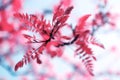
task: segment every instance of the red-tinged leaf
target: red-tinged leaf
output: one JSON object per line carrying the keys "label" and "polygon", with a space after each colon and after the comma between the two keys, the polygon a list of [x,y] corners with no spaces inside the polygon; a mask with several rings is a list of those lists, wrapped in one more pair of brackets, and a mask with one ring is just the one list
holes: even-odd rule
{"label": "red-tinged leaf", "polygon": [[18,64],[16,64],[14,70],[17,71],[19,67]]}
{"label": "red-tinged leaf", "polygon": [[70,13],[73,8],[73,6],[69,7],[66,9],[64,14],[70,14]]}
{"label": "red-tinged leaf", "polygon": [[28,55],[27,60],[29,64],[30,61],[30,57]]}
{"label": "red-tinged leaf", "polygon": [[21,67],[22,67],[24,63],[22,62],[24,61],[19,61],[15,66],[15,71],[19,70],[17,69]]}
{"label": "red-tinged leaf", "polygon": [[91,48],[87,47],[89,46],[85,44],[84,43],[81,49],[87,54],[91,55],[92,53],[92,52]]}
{"label": "red-tinged leaf", "polygon": [[61,38],[68,40],[72,39],[70,38],[72,37],[65,36],[61,36]]}
{"label": "red-tinged leaf", "polygon": [[87,54],[91,55],[92,53],[92,52],[91,48],[87,48],[86,51]]}
{"label": "red-tinged leaf", "polygon": [[80,50],[81,48],[81,46],[79,47],[74,51],[76,52]]}
{"label": "red-tinged leaf", "polygon": [[40,64],[42,63],[40,59],[37,57],[37,63]]}
{"label": "red-tinged leaf", "polygon": [[86,35],[90,34],[90,30],[86,30],[82,32],[82,35],[86,36]]}
{"label": "red-tinged leaf", "polygon": [[90,70],[89,73],[91,76],[95,76],[94,75]]}
{"label": "red-tinged leaf", "polygon": [[61,0],[62,7],[63,5],[65,8],[71,5],[72,4],[72,0]]}
{"label": "red-tinged leaf", "polygon": [[28,15],[27,14],[25,15],[26,14],[17,13],[13,15],[21,21],[24,20],[24,21],[29,19]]}
{"label": "red-tinged leaf", "polygon": [[58,48],[57,55],[58,57],[62,56],[63,50],[61,47],[59,50]]}
{"label": "red-tinged leaf", "polygon": [[48,40],[50,37],[47,33],[47,31],[44,35],[43,33],[42,36],[44,39],[44,40]]}
{"label": "red-tinged leaf", "polygon": [[104,49],[104,45],[100,43],[93,37],[92,36],[90,40],[91,44],[92,44],[100,47]]}
{"label": "red-tinged leaf", "polygon": [[92,58],[96,61],[97,60],[95,56],[92,56]]}
{"label": "red-tinged leaf", "polygon": [[[85,65],[89,63],[90,60],[91,62],[90,57],[87,58],[89,59],[82,59],[82,61]],[[88,62],[87,63],[87,61],[88,61]]]}
{"label": "red-tinged leaf", "polygon": [[100,43],[94,43],[94,45],[96,45],[104,49],[105,49],[104,45]]}
{"label": "red-tinged leaf", "polygon": [[88,53],[83,53],[84,51],[82,53],[84,54],[81,56],[85,57],[87,54]]}
{"label": "red-tinged leaf", "polygon": [[61,21],[59,22],[64,23],[65,23],[69,16],[67,14],[66,17],[65,15]]}
{"label": "red-tinged leaf", "polygon": [[83,21],[84,22],[92,15],[88,14],[86,15],[85,15],[79,19],[79,21]]}
{"label": "red-tinged leaf", "polygon": [[30,21],[34,21],[38,18],[37,17],[36,15],[30,15]]}
{"label": "red-tinged leaf", "polygon": [[63,15],[64,11],[63,9],[57,9],[53,16],[53,21],[52,19],[53,23],[56,19],[57,18]]}
{"label": "red-tinged leaf", "polygon": [[31,58],[34,60],[35,59],[33,55],[31,55]]}
{"label": "red-tinged leaf", "polygon": [[87,60],[91,58],[90,57],[87,57],[83,60]]}
{"label": "red-tinged leaf", "polygon": [[[36,58],[39,53],[37,52],[36,52],[32,54],[31,57],[33,60]],[[34,49],[34,51],[35,51],[35,50]]]}
{"label": "red-tinged leaf", "polygon": [[93,71],[93,64],[88,64],[86,65],[89,70]]}
{"label": "red-tinged leaf", "polygon": [[27,64],[27,60],[26,57],[24,62],[26,63],[24,64]]}
{"label": "red-tinged leaf", "polygon": [[22,59],[21,64],[21,66],[19,67],[23,67],[24,63]]}
{"label": "red-tinged leaf", "polygon": [[92,62],[92,60],[88,60],[84,63],[87,64]]}
{"label": "red-tinged leaf", "polygon": [[27,13],[26,15],[26,19],[30,18],[29,17]]}
{"label": "red-tinged leaf", "polygon": [[88,63],[87,65],[86,63],[86,67],[91,68],[93,67],[93,64],[92,63]]}
{"label": "red-tinged leaf", "polygon": [[42,53],[43,49],[44,51],[45,45],[44,44],[40,46],[38,52],[39,54]]}
{"label": "red-tinged leaf", "polygon": [[36,57],[37,56],[33,55],[30,57],[34,60]]}
{"label": "red-tinged leaf", "polygon": [[20,13],[16,13],[15,12],[14,17],[21,17],[21,14]]}
{"label": "red-tinged leaf", "polygon": [[57,20],[61,22],[59,23],[63,23],[61,24],[65,23],[65,22],[68,18],[70,16],[67,15],[63,16],[62,16],[60,20]]}
{"label": "red-tinged leaf", "polygon": [[[83,59],[82,60],[82,61],[84,64],[86,68],[89,73],[89,74],[93,76],[94,75],[93,72],[93,67],[92,60],[89,59],[92,57],[89,56]],[[85,56],[84,55],[84,57],[85,57]]]}
{"label": "red-tinged leaf", "polygon": [[55,41],[50,41],[52,42],[49,42],[46,46],[48,50],[51,50],[52,45],[53,46],[57,46],[59,42]]}
{"label": "red-tinged leaf", "polygon": [[76,27],[76,31],[82,30],[86,28],[84,28],[86,20],[90,17],[90,14],[88,14],[80,18]]}
{"label": "red-tinged leaf", "polygon": [[56,56],[57,54],[57,49],[56,45],[57,47],[59,42],[55,41],[50,41],[52,42],[49,42],[46,46],[47,51],[51,56],[52,57]]}
{"label": "red-tinged leaf", "polygon": [[55,57],[57,54],[57,52],[55,51],[47,51],[49,52],[51,57]]}
{"label": "red-tinged leaf", "polygon": [[23,34],[24,37],[28,39],[32,38],[32,36],[25,34]]}
{"label": "red-tinged leaf", "polygon": [[92,72],[93,74],[93,68],[91,67],[86,67],[86,68],[90,75],[91,75]]}

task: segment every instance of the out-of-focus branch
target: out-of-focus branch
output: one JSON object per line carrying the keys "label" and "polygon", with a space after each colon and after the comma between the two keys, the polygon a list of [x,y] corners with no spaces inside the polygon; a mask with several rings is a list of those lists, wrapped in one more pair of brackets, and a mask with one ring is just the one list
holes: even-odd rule
{"label": "out-of-focus branch", "polygon": [[[110,15],[109,9],[108,11],[107,8],[108,4],[106,0],[104,0],[102,5],[99,0],[99,3],[97,4],[99,12],[95,15],[95,17],[92,21],[92,31],[91,35],[94,35],[99,29],[99,28],[103,26],[107,23],[111,25],[111,22],[109,21],[110,17],[111,13]],[[99,22],[100,21],[102,22]]]}
{"label": "out-of-focus branch", "polygon": [[26,74],[31,73],[27,70],[24,72],[17,72],[17,73],[12,69],[14,68],[10,67],[11,66],[5,63],[4,62],[3,60],[5,59],[1,59],[1,55],[0,57],[0,66],[8,72],[13,76],[17,76],[20,75],[18,76],[23,75],[28,75]]}
{"label": "out-of-focus branch", "polygon": [[15,73],[14,72],[10,66],[4,63],[4,58],[3,57],[5,56],[0,56],[0,66],[6,70],[12,75],[15,76],[17,74]]}
{"label": "out-of-focus branch", "polygon": [[0,7],[0,11],[5,10],[13,1],[14,0],[10,0],[6,3],[1,5]]}

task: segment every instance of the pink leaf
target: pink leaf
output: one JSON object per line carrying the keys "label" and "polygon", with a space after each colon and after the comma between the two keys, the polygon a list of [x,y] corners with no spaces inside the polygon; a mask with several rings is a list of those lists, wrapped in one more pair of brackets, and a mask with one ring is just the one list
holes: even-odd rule
{"label": "pink leaf", "polygon": [[37,63],[40,64],[42,63],[40,59],[37,57]]}
{"label": "pink leaf", "polygon": [[17,69],[23,66],[23,61],[19,61],[15,66],[15,71],[19,70]]}
{"label": "pink leaf", "polygon": [[70,7],[69,7],[65,10],[65,14],[70,14],[70,13],[73,8],[73,6]]}
{"label": "pink leaf", "polygon": [[75,30],[77,31],[85,29],[84,28],[86,20],[90,17],[90,14],[88,14],[80,18],[77,25]]}
{"label": "pink leaf", "polygon": [[68,40],[72,39],[70,38],[72,37],[65,36],[61,36],[61,38]]}
{"label": "pink leaf", "polygon": [[23,34],[24,37],[28,39],[32,38],[32,36],[25,34]]}

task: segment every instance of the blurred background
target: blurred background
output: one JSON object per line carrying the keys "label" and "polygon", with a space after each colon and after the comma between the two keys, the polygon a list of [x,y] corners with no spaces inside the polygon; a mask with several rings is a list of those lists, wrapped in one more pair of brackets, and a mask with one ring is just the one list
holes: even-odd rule
{"label": "blurred background", "polygon": [[[120,9],[120,1],[118,0],[0,0],[0,80],[120,80],[120,46],[119,48],[120,42]],[[17,22],[13,15],[17,12],[23,13],[34,14],[44,14],[47,20],[51,20],[53,15],[53,11],[55,8],[61,1],[63,2],[63,6],[66,8],[71,5],[75,6],[71,13],[70,17],[67,22],[73,26],[75,26],[79,18],[86,14],[91,14],[90,19],[88,19],[88,26],[91,30],[92,31],[92,35],[96,37],[105,47],[105,49],[102,49],[96,46],[92,47],[95,55],[97,59],[98,60],[94,62],[94,72],[95,76],[91,76],[87,71],[81,61],[78,57],[74,57],[74,46],[66,46],[64,52],[64,54],[60,57],[51,58],[47,55],[43,55],[41,56],[43,63],[39,65],[34,61],[33,61],[29,64],[26,65],[22,68],[15,72],[14,69],[15,64],[20,60],[21,60],[27,49],[26,44],[21,33],[23,27]]]}

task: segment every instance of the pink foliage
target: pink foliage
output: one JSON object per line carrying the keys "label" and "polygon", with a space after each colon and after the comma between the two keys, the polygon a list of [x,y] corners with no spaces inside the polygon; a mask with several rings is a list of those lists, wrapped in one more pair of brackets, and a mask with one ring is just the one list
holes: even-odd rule
{"label": "pink foliage", "polygon": [[[28,51],[21,61],[18,62],[15,67],[15,71],[19,69],[17,68],[23,67],[24,64],[29,63],[31,59],[36,59],[36,61],[39,65],[40,64],[42,63],[39,57],[43,53],[44,49],[51,57],[59,56],[59,57],[63,54],[63,50],[64,46],[74,44],[78,46],[75,53],[78,55],[83,55],[80,57],[83,57],[82,61],[86,67],[88,71],[92,76],[93,74],[93,67],[92,60],[96,60],[90,47],[89,48],[89,44],[97,45],[98,46],[103,48],[103,45],[99,43],[90,35],[90,31],[85,27],[86,21],[90,16],[89,14],[86,15],[80,18],[79,21],[76,26],[71,37],[66,36],[62,36],[60,30],[60,29],[64,27],[68,27],[69,24],[67,23],[66,22],[69,17],[69,15],[71,12],[73,8],[73,6],[68,7],[65,9],[62,8],[62,4],[60,4],[56,9],[54,12],[53,16],[52,23],[47,22],[44,18],[44,16],[41,16],[40,15],[40,19],[38,18],[39,16],[33,15],[24,14],[18,13],[15,14],[15,17],[19,19],[25,25],[27,29],[31,31],[39,34],[42,38],[38,40],[36,39],[36,35],[31,36],[31,35],[24,34],[24,37],[28,39],[29,44],[32,43],[36,43],[40,46],[37,48],[30,48],[32,49]],[[61,38],[68,40],[68,42],[63,42]]]}

